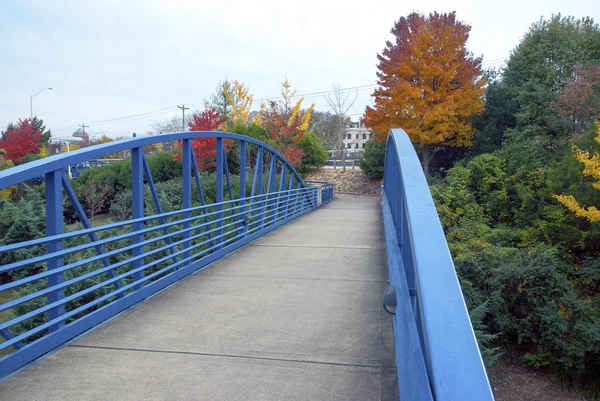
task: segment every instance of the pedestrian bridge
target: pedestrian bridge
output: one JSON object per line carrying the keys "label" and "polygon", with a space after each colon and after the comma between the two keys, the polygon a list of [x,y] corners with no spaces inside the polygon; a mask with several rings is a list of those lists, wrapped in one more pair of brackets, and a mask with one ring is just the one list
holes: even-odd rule
{"label": "pedestrian bridge", "polygon": [[[1,321],[0,400],[173,400],[492,400],[493,397],[440,223],[414,149],[402,129],[389,132],[382,199],[336,194],[331,184],[304,182],[280,152],[250,137],[214,132],[185,132],[114,142],[43,159],[0,172],[0,189],[45,175],[46,237],[0,246],[0,252],[10,254],[10,262],[0,267],[0,292],[15,294],[0,307],[6,317]],[[93,227],[65,172],[65,167],[124,150],[131,151],[132,219]],[[182,208],[172,211],[163,210],[142,146],[164,141],[182,141]],[[201,182],[192,143],[199,140],[215,148],[214,183]],[[84,228],[67,232],[63,223],[63,195],[73,206]],[[214,200],[204,195],[214,185]]]}

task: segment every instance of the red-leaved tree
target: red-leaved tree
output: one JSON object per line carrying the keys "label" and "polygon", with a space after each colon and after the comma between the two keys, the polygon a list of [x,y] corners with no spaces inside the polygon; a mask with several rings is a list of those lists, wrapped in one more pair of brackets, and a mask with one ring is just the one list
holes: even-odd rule
{"label": "red-leaved tree", "polygon": [[[216,165],[216,138],[194,138],[192,141],[192,149],[194,153],[197,164],[199,170],[205,170]],[[219,113],[215,108],[210,108],[203,111],[199,114],[194,114],[188,125],[190,131],[218,131],[227,120],[226,118],[222,118]],[[229,151],[232,146],[231,140],[225,140],[225,151]],[[173,157],[177,160],[182,160],[181,154],[177,154]],[[182,151],[182,141],[178,141],[178,150]]]}
{"label": "red-leaved tree", "polygon": [[588,132],[594,121],[600,119],[600,65],[594,65],[587,69],[577,68],[558,99],[553,105],[556,111],[562,116],[568,118],[571,122],[575,134],[581,134]]}
{"label": "red-leaved tree", "polygon": [[15,163],[20,163],[21,161],[26,155],[39,152],[41,144],[40,145],[40,140],[43,134],[42,130],[37,129],[35,124],[29,119],[22,120],[20,118],[15,128],[4,132],[0,141],[0,148],[4,150],[5,157]]}

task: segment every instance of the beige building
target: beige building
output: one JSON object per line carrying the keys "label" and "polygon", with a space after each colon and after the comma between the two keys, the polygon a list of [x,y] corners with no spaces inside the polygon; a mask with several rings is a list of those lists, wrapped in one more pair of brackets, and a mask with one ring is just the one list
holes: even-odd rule
{"label": "beige building", "polygon": [[365,145],[368,140],[373,138],[373,135],[370,131],[363,123],[359,121],[360,122],[352,122],[346,126],[345,131],[345,136],[343,140],[344,148],[348,151],[357,151],[361,152],[365,147]]}

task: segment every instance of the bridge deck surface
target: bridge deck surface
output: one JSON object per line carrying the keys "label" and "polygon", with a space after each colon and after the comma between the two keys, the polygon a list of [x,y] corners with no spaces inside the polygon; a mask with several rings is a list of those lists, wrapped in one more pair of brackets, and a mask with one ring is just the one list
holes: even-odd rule
{"label": "bridge deck surface", "polygon": [[381,293],[387,280],[380,207],[375,198],[342,195],[331,203],[267,235],[117,317],[69,345],[0,384],[0,400],[237,400],[342,401],[397,400],[391,320],[380,307]]}

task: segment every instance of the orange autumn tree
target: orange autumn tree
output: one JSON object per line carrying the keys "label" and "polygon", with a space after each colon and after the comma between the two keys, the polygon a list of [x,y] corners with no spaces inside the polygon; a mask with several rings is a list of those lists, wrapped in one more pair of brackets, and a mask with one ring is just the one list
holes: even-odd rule
{"label": "orange autumn tree", "polygon": [[365,124],[378,134],[376,140],[385,140],[389,128],[403,128],[419,150],[425,174],[429,176],[429,164],[435,150],[448,146],[471,146],[474,132],[471,122],[472,117],[484,110],[483,95],[486,81],[482,74],[481,58],[476,58],[465,48],[471,27],[457,20],[455,12],[441,15],[436,12],[427,16],[417,13],[402,17],[396,22],[391,31],[394,36],[394,42],[388,41],[382,54],[378,54],[378,87],[374,92],[374,106],[366,109]]}

